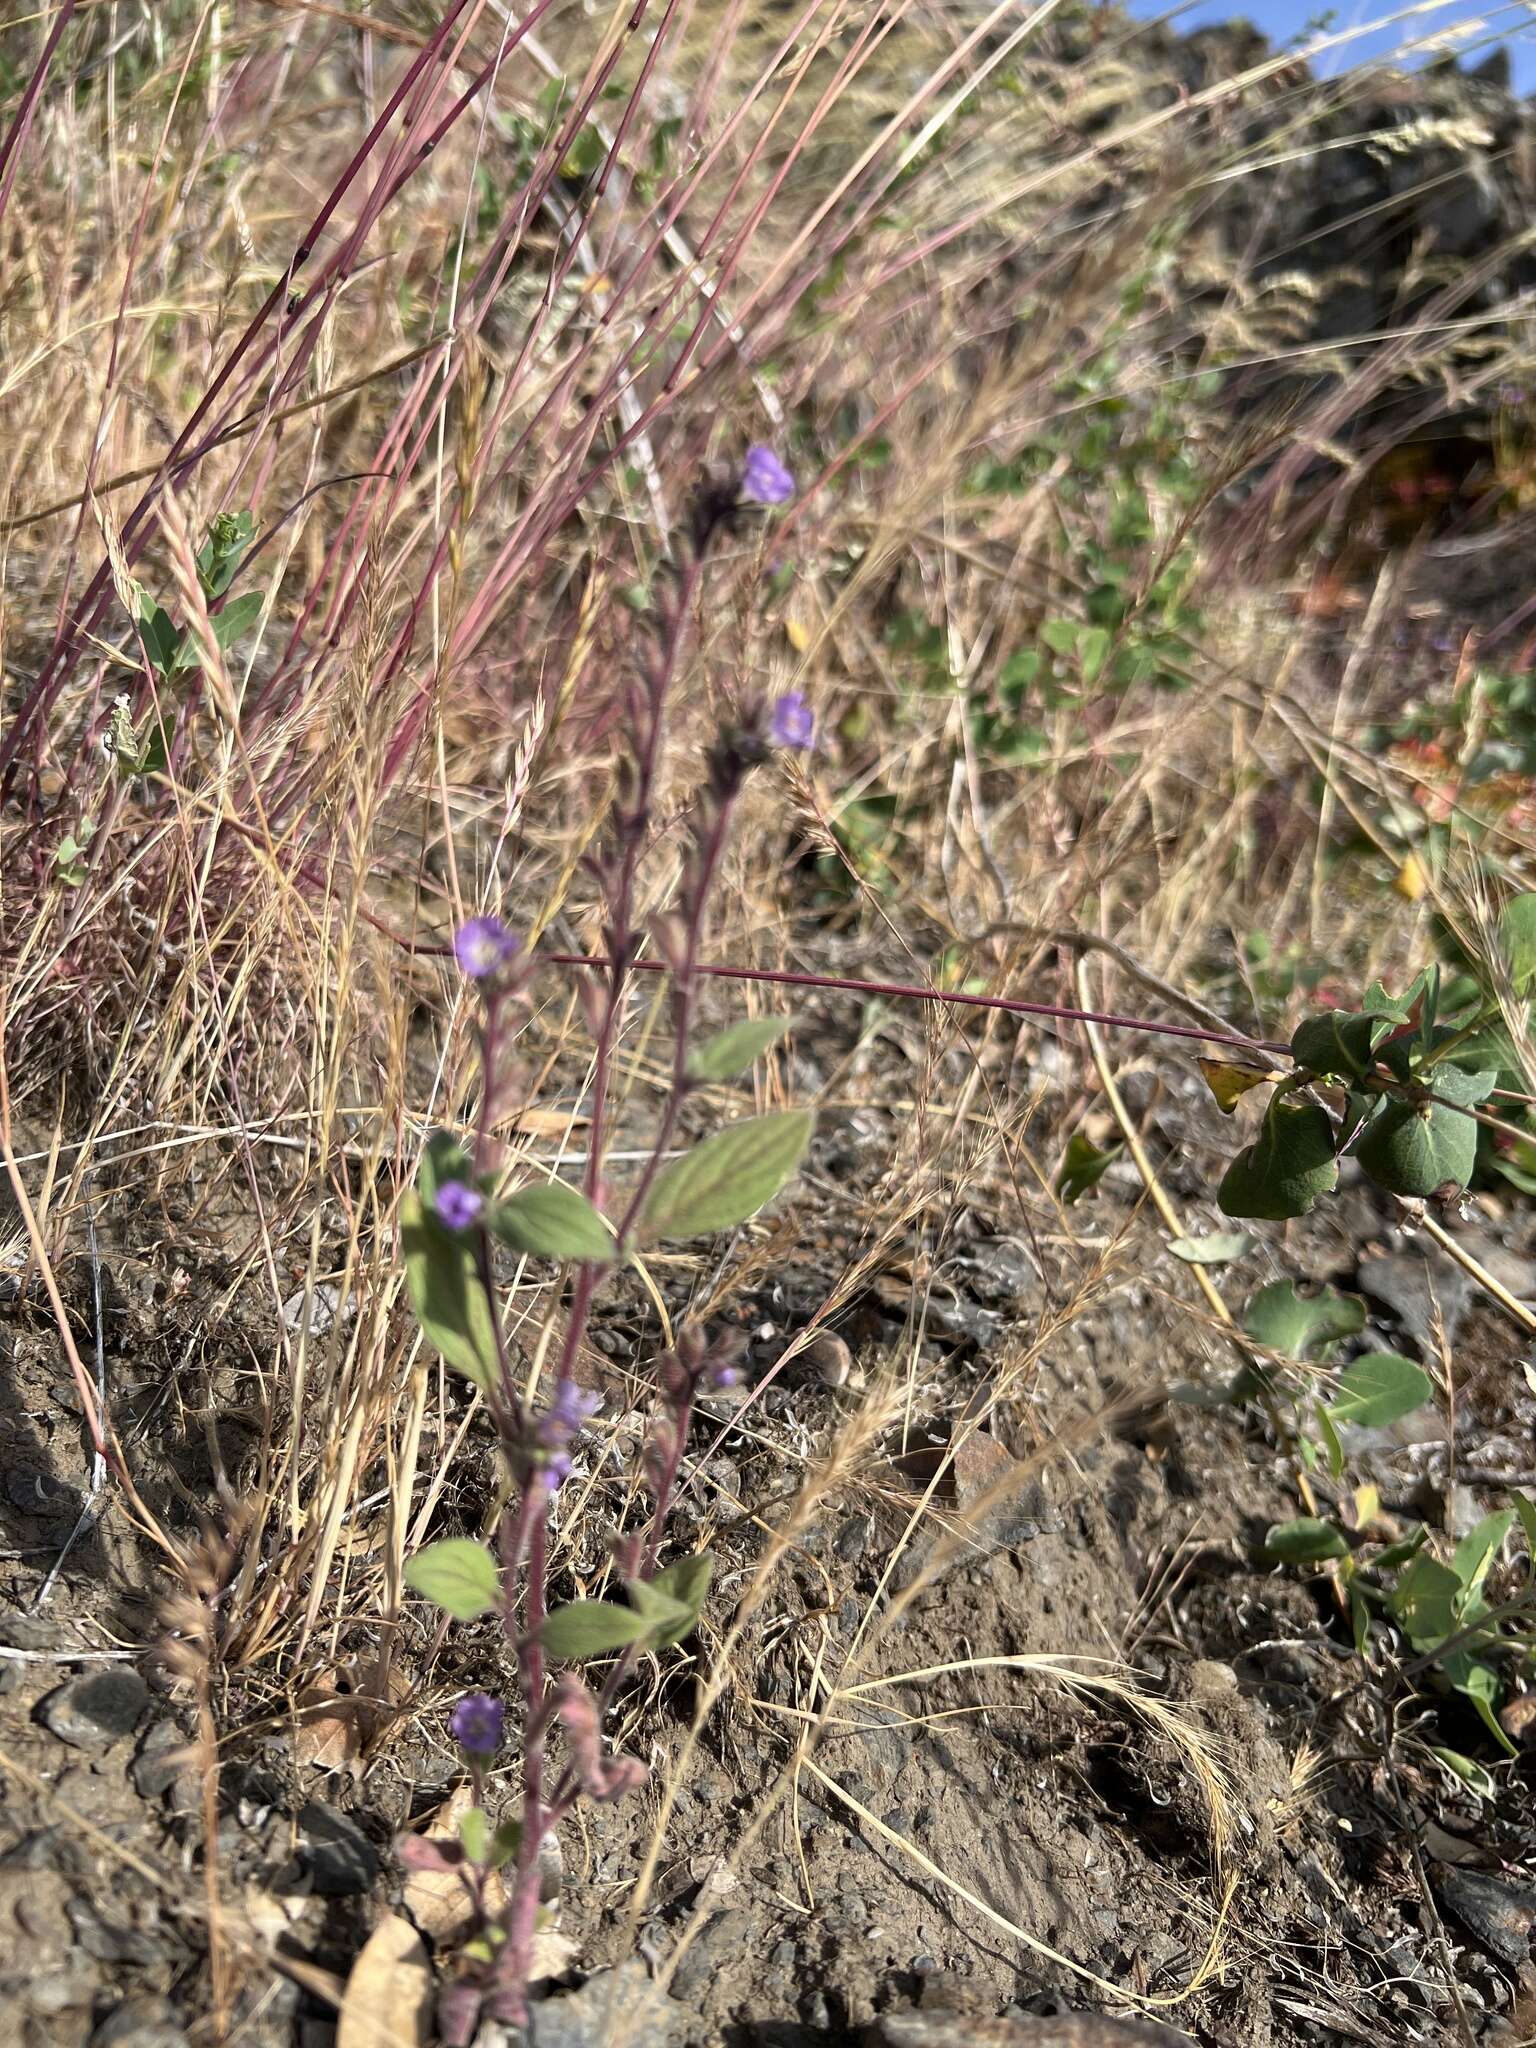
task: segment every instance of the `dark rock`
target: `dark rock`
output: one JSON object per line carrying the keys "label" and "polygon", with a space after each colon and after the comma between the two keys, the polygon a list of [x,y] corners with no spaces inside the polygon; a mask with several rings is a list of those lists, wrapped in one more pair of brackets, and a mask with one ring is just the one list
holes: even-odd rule
{"label": "dark rock", "polygon": [[161,1960],[167,1951],[165,1941],[149,1928],[106,1919],[89,1899],[77,1896],[69,1900],[66,1910],[80,1947],[89,1955],[102,1963],[148,1965]]}
{"label": "dark rock", "polygon": [[834,1542],[834,1549],[837,1556],[845,1562],[852,1562],[863,1556],[867,1548],[873,1529],[873,1520],[868,1514],[859,1514],[851,1517],[842,1525]]}
{"label": "dark rock", "polygon": [[721,1974],[730,1962],[748,1949],[753,1932],[750,1913],[737,1909],[719,1913],[710,1920],[683,1955],[672,1977],[671,1987],[677,1998],[687,2003],[695,2002]]}
{"label": "dark rock", "polygon": [[297,1818],[301,1837],[299,1864],[314,1893],[324,1897],[345,1897],[367,1893],[377,1877],[380,1865],[377,1851],[354,1821],[324,1802],[312,1801],[305,1805]]}
{"label": "dark rock", "polygon": [[1434,1886],[1443,1906],[1506,1964],[1517,1968],[1533,1960],[1533,1937],[1536,1933],[1536,1889],[1510,1883],[1473,1870],[1437,1867],[1434,1872]]}
{"label": "dark rock", "polygon": [[89,2048],[187,2048],[187,2037],[176,2021],[175,2010],[167,1999],[153,1996],[135,1996],[127,1999],[96,2027],[90,2037]]}
{"label": "dark rock", "polygon": [[68,1681],[41,1701],[37,1716],[57,1739],[82,1749],[101,1750],[132,1733],[147,1704],[150,1690],[141,1675],[131,1666],[125,1665],[90,1672]]}
{"label": "dark rock", "polygon": [[143,1739],[138,1754],[130,1768],[130,1776],[135,1789],[143,1799],[157,1799],[170,1789],[186,1770],[186,1742],[174,1722],[167,1720],[153,1724]]}
{"label": "dark rock", "polygon": [[1447,1344],[1455,1337],[1469,1298],[1472,1283],[1462,1269],[1440,1253],[1430,1257],[1424,1249],[1364,1258],[1358,1266],[1358,1281],[1363,1292],[1389,1309],[1423,1356],[1432,1359],[1438,1356],[1436,1336],[1436,1304]]}
{"label": "dark rock", "polygon": [[101,1982],[101,1973],[91,1959],[75,1955],[59,1966],[29,1977],[26,1987],[26,2002],[29,2010],[41,2017],[55,2017],[62,2013],[88,2009],[93,2005]]}

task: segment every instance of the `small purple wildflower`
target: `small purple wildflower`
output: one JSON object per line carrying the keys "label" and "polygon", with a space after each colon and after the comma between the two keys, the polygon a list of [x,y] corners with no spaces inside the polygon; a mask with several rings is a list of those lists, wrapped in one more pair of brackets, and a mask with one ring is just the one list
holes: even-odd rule
{"label": "small purple wildflower", "polygon": [[467,1229],[476,1221],[484,1207],[484,1197],[478,1190],[461,1181],[448,1181],[437,1189],[434,1204],[437,1216],[448,1228],[456,1231]]}
{"label": "small purple wildflower", "polygon": [[779,698],[772,708],[771,729],[774,742],[781,747],[807,751],[815,744],[815,715],[803,693],[792,691]]}
{"label": "small purple wildflower", "polygon": [[503,1738],[506,1709],[500,1700],[484,1693],[472,1692],[461,1698],[450,1716],[450,1731],[461,1749],[473,1755],[489,1756],[499,1748]]}
{"label": "small purple wildflower", "polygon": [[583,1391],[570,1379],[559,1384],[552,1406],[538,1419],[535,1431],[540,1454],[538,1462],[550,1491],[558,1490],[570,1473],[572,1462],[568,1445],[602,1403],[600,1395]]}
{"label": "small purple wildflower", "polygon": [[785,502],[794,495],[795,486],[792,474],[771,448],[758,443],[748,449],[741,473],[739,487],[742,498],[767,506],[775,506]]}
{"label": "small purple wildflower", "polygon": [[715,1368],[711,1376],[711,1383],[717,1389],[723,1390],[736,1386],[741,1381],[742,1373],[735,1365],[724,1364]]}
{"label": "small purple wildflower", "polygon": [[521,949],[521,940],[495,916],[470,919],[458,929],[454,941],[454,953],[461,971],[472,980],[486,979],[503,969]]}

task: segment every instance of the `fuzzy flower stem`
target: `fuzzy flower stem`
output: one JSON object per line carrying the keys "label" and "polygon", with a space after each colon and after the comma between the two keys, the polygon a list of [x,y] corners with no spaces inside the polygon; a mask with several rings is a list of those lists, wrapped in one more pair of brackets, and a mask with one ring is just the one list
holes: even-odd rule
{"label": "fuzzy flower stem", "polygon": [[[505,1943],[499,1965],[501,2016],[520,2024],[526,2020],[526,1987],[537,1923],[540,1889],[540,1850],[552,1817],[543,1800],[543,1770],[547,1722],[544,1650],[540,1638],[546,1607],[546,1521],[549,1497],[542,1476],[534,1472],[525,1488],[517,1522],[526,1535],[528,1564],[526,1611],[517,1650],[527,1713],[524,1738],[522,1835],[517,1854]],[[515,1597],[509,1598],[505,1616],[509,1639],[518,1636]]]}

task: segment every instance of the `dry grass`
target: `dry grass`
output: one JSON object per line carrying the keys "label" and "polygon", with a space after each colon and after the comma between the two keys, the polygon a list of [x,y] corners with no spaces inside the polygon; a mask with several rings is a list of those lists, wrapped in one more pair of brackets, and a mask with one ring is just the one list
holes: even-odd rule
{"label": "dry grass", "polygon": [[[219,1494],[244,1503],[198,1682],[202,1709],[280,1723],[319,1673],[357,1659],[377,1705],[365,1761],[442,1698],[402,1586],[403,1561],[447,1512],[482,1519],[495,1491],[462,1475],[476,1419],[405,1313],[394,1227],[427,1128],[465,1122],[476,1085],[468,1005],[442,955],[457,920],[492,905],[554,951],[602,950],[587,856],[609,816],[625,664],[700,477],[758,439],[792,446],[803,491],[773,528],[739,535],[698,610],[642,886],[648,912],[667,904],[702,747],[728,706],[756,690],[805,689],[828,739],[804,770],[777,764],[755,785],[722,889],[713,955],[736,965],[991,988],[1071,1004],[1075,938],[1102,945],[1094,984],[1132,1008],[1152,985],[1247,1010],[1234,941],[1256,930],[1361,979],[1401,968],[1431,905],[1456,913],[1467,885],[1448,871],[1421,906],[1383,893],[1409,777],[1359,744],[1407,600],[1379,584],[1332,715],[1337,631],[1296,603],[1307,579],[1209,583],[1183,694],[1141,691],[1041,713],[1042,759],[1006,769],[980,749],[966,709],[1048,619],[1081,614],[1109,494],[1072,494],[1070,451],[1017,490],[976,491],[973,476],[1081,420],[1062,366],[1096,362],[1137,419],[1215,362],[1279,356],[1302,332],[1308,277],[1248,277],[1219,250],[1201,196],[1245,167],[1227,110],[1277,75],[1277,157],[1343,89],[1290,84],[1280,61],[1175,105],[1129,32],[1071,60],[1050,16],[809,4],[764,19],[682,3],[641,16],[543,7],[524,40],[502,6],[124,5],[81,8],[54,52],[0,225],[0,653],[7,703],[0,920],[6,1161],[21,1200],[14,1249],[44,1275],[67,1347],[88,1215],[102,1217],[117,1286],[238,1336],[243,1353],[173,1399],[240,1401],[259,1425],[234,1469],[208,1429]],[[879,1432],[923,1408],[919,1336],[962,1212],[1034,1244],[1055,1300],[1006,1350],[970,1423],[1028,1412],[1048,1457],[1069,1455],[1072,1428],[1029,1406],[1041,1351],[1132,1272],[1177,1298],[1214,1357],[1222,1335],[1141,1215],[1107,1237],[1053,1192],[1062,1145],[1098,1092],[1075,1035],[979,1011],[867,1012],[829,996],[803,1038],[810,1068],[777,1055],[755,1086],[762,1108],[814,1094],[827,1127],[873,1134],[879,1159],[842,1183],[812,1174],[792,1220],[651,1268],[657,1307],[727,1314],[816,1231],[838,1233],[837,1276],[800,1289],[783,1367],[881,1275],[911,1287],[910,1345],[830,1449],[749,1411],[741,1420],[786,1502],[710,1661],[690,1741],[746,1682],[736,1648],[775,1600],[775,1569],[831,1492],[870,1479]],[[545,970],[519,1040],[508,1166],[552,1171],[581,1160],[590,1050],[572,971]],[[1194,396],[1183,418],[1202,487],[1191,500],[1153,486],[1146,578],[1189,546],[1203,571],[1229,560],[1230,484],[1267,450],[1325,439],[1337,403],[1236,433]],[[238,585],[264,595],[258,628],[219,655],[193,558],[214,516],[249,506],[260,538]],[[1226,1764],[1124,1672],[1010,1659],[1074,1693],[1110,1694],[1176,1744],[1206,1793],[1219,1852]],[[561,1563],[595,1579],[604,1520],[623,1510],[624,1415],[556,1532]],[[659,986],[625,1040],[617,1077],[618,1159],[639,1142],[668,1057]],[[148,671],[122,599],[137,580],[208,654],[166,686]],[[125,778],[101,746],[117,696],[175,728],[167,773]],[[511,1280],[509,1336],[537,1375],[560,1321],[558,1293],[531,1267]],[[1339,880],[1311,777],[1382,852],[1364,881]],[[928,690],[889,628],[913,612],[931,624],[952,684]],[[596,191],[559,176],[591,115],[609,149]],[[1432,321],[1393,358],[1431,382],[1452,360]],[[49,22],[0,30],[0,54],[24,85]],[[869,1687],[850,1666],[824,1675],[818,1717]],[[57,847],[94,823],[80,884],[60,880]],[[1103,1058],[1144,1081],[1165,1057],[1116,1043]],[[566,66],[576,115],[552,119],[544,86]],[[1513,871],[1530,847],[1507,829],[1494,852]],[[756,1514],[719,1496],[705,1522]],[[375,119],[378,146],[340,182]]]}

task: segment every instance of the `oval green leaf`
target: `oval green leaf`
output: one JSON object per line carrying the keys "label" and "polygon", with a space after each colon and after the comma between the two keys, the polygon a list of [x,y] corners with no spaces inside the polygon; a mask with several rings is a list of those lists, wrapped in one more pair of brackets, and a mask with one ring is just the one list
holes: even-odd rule
{"label": "oval green leaf", "polygon": [[493,1234],[519,1252],[553,1258],[611,1264],[618,1252],[610,1226],[582,1193],[564,1182],[550,1181],[527,1186],[489,1208],[485,1221]]}
{"label": "oval green leaf", "polygon": [[427,1212],[420,1196],[413,1191],[405,1196],[401,1211],[401,1242],[410,1302],[424,1335],[449,1366],[485,1390],[495,1384],[497,1350],[492,1308],[470,1246],[446,1233]]}
{"label": "oval green leaf", "polygon": [[777,1194],[796,1171],[809,1143],[815,1119],[809,1110],[796,1110],[745,1120],[714,1134],[659,1172],[645,1204],[643,1223],[648,1236],[686,1238],[730,1228],[748,1219]]}
{"label": "oval green leaf", "polygon": [[641,1640],[651,1632],[649,1622],[638,1612],[609,1602],[579,1601],[557,1609],[547,1616],[539,1636],[549,1654],[563,1661],[578,1661],[619,1649]]}
{"label": "oval green leaf", "polygon": [[705,1082],[730,1080],[747,1071],[751,1064],[791,1029],[795,1020],[789,1016],[739,1019],[690,1053],[686,1069],[693,1080]]}
{"label": "oval green leaf", "polygon": [[1318,1518],[1303,1517],[1284,1523],[1271,1526],[1266,1536],[1265,1549],[1269,1555],[1283,1562],[1294,1564],[1318,1562],[1345,1557],[1348,1553],[1348,1546],[1341,1531],[1334,1525]]}
{"label": "oval green leaf", "polygon": [[1332,1191],[1338,1180],[1335,1131],[1329,1115],[1318,1105],[1295,1103],[1277,1095],[1271,1102],[1259,1138],[1232,1161],[1218,1190],[1218,1202],[1225,1214],[1238,1219],[1284,1220],[1304,1214],[1320,1196]]}
{"label": "oval green leaf", "polygon": [[407,1586],[426,1597],[456,1619],[469,1620],[498,1607],[501,1599],[500,1570],[487,1546],[469,1539],[446,1539],[425,1547],[406,1563],[404,1575]]}
{"label": "oval green leaf", "polygon": [[1382,1352],[1360,1358],[1343,1373],[1326,1412],[1335,1424],[1380,1429],[1429,1402],[1433,1395],[1433,1383],[1421,1366],[1396,1353]]}
{"label": "oval green leaf", "polygon": [[1314,1349],[1327,1346],[1359,1331],[1365,1325],[1365,1305],[1357,1298],[1326,1287],[1314,1296],[1302,1296],[1289,1281],[1276,1281],[1259,1290],[1248,1304],[1242,1323],[1247,1334],[1273,1352],[1298,1360]]}
{"label": "oval green leaf", "polygon": [[1168,1247],[1171,1254],[1188,1264],[1207,1266],[1231,1262],[1255,1248],[1258,1241],[1252,1234],[1246,1232],[1212,1233],[1196,1238],[1181,1238],[1171,1241]]}

